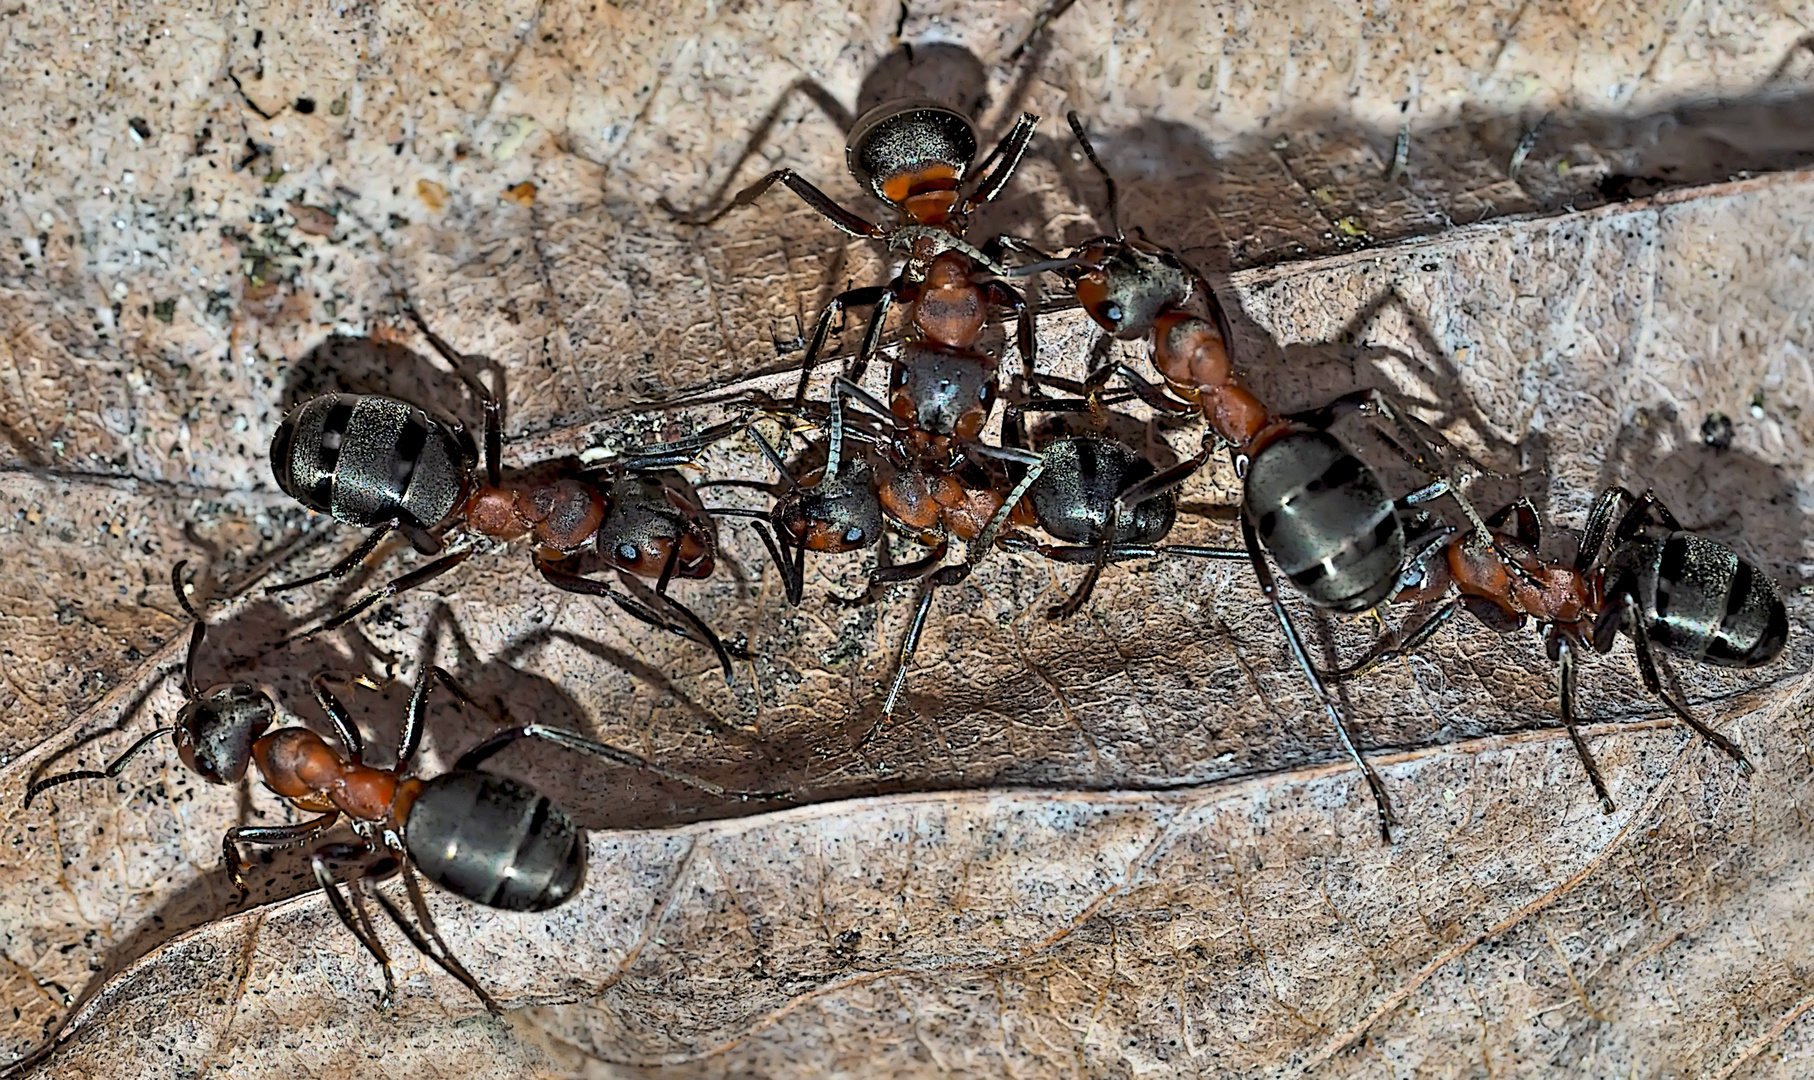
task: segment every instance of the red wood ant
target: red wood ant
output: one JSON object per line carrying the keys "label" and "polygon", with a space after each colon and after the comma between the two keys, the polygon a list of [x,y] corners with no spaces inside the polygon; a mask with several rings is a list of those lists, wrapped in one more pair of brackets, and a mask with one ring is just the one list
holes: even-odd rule
{"label": "red wood ant", "polygon": [[[271,442],[272,468],[280,488],[307,507],[370,533],[346,558],[323,572],[267,588],[274,593],[344,576],[360,565],[390,531],[400,532],[421,553],[441,557],[369,593],[322,624],[321,631],[347,623],[381,600],[432,581],[483,548],[473,543],[443,554],[442,535],[456,527],[498,541],[529,540],[534,566],[544,579],[562,590],[608,598],[643,623],[700,640],[714,651],[727,682],[732,680],[731,654],[707,622],[667,592],[673,578],[706,579],[714,570],[716,544],[711,522],[678,474],[665,471],[742,425],[736,420],[679,442],[650,447],[603,470],[556,464],[505,478],[501,466],[501,404],[465,367],[463,358],[429,328],[413,308],[405,308],[424,336],[482,400],[484,411],[483,477],[474,441],[458,422],[445,422],[406,402],[377,395],[326,394],[298,404],[284,419]],[[654,594],[683,621],[679,625],[644,603],[572,568],[589,555],[622,572],[656,579]]]}
{"label": "red wood ant", "polygon": [[[1425,552],[1408,548],[1400,511],[1448,495],[1491,546],[1500,544],[1461,490],[1486,469],[1451,448],[1439,453],[1433,437],[1378,390],[1347,394],[1324,407],[1290,415],[1275,414],[1244,385],[1233,363],[1227,319],[1210,288],[1171,251],[1127,238],[1116,221],[1114,234],[1087,242],[1065,257],[1052,258],[1018,237],[1000,237],[992,246],[1031,255],[1040,260],[1010,271],[1011,276],[1058,272],[1070,282],[1081,305],[1105,330],[1122,339],[1152,338],[1153,363],[1167,385],[1161,391],[1124,365],[1106,365],[1088,376],[1085,401],[1099,404],[1100,390],[1118,373],[1148,405],[1164,413],[1200,413],[1215,436],[1232,448],[1236,472],[1243,482],[1241,523],[1247,556],[1295,658],[1373,792],[1386,839],[1395,820],[1382,781],[1363,759],[1283,607],[1267,555],[1313,607],[1338,614],[1357,614],[1385,603],[1398,588],[1401,574]],[[1340,418],[1355,414],[1371,417],[1377,434],[1434,482],[1397,500],[1389,497],[1375,472],[1330,431]],[[1116,215],[1116,187],[1073,111],[1067,118],[1087,158],[1107,183],[1111,219]],[[1521,563],[1506,556],[1507,571],[1528,586],[1539,585]],[[1105,544],[1095,549],[1098,567],[1114,548]],[[1188,310],[1192,298],[1199,298],[1207,316]],[[1450,468],[1438,467],[1442,457],[1460,459]],[[1131,506],[1123,497],[1115,505],[1124,514]]]}
{"label": "red wood ant", "polygon": [[[846,209],[790,169],[775,170],[737,194],[724,208],[705,216],[686,215],[662,198],[661,207],[684,223],[703,227],[756,200],[777,182],[784,184],[835,227],[851,236],[878,240],[909,255],[904,268],[889,284],[850,289],[833,297],[821,314],[805,354],[793,404],[796,413],[804,407],[808,376],[826,344],[834,321],[849,306],[872,306],[872,317],[847,379],[857,384],[878,351],[888,312],[897,301],[912,305],[904,353],[892,364],[890,409],[911,426],[910,451],[929,460],[953,456],[951,440],[974,438],[986,422],[996,394],[999,360],[978,348],[991,304],[1016,313],[1023,372],[1031,382],[1036,351],[1032,312],[1022,295],[1004,280],[1006,270],[964,239],[970,214],[1001,195],[1031,141],[1038,117],[1025,113],[974,171],[978,140],[969,117],[936,102],[915,99],[883,103],[864,114],[851,129],[846,150],[850,169],[859,186],[901,214],[901,224],[880,226]],[[960,195],[972,174],[982,176],[969,196]]]}
{"label": "red wood ant", "polygon": [[[1640,674],[1647,689],[1703,738],[1733,759],[1747,776],[1753,769],[1739,746],[1698,719],[1662,685],[1653,651],[1721,667],[1750,668],[1773,662],[1784,650],[1788,628],[1785,606],[1767,572],[1720,543],[1685,530],[1651,490],[1640,497],[1615,484],[1602,491],[1590,511],[1583,540],[1572,564],[1540,557],[1541,519],[1528,500],[1519,500],[1488,519],[1497,545],[1473,531],[1452,538],[1418,563],[1422,575],[1393,598],[1400,603],[1418,603],[1446,597],[1445,603],[1399,643],[1383,637],[1363,659],[1328,676],[1337,679],[1353,677],[1422,646],[1462,606],[1489,628],[1504,635],[1519,631],[1529,617],[1543,628],[1546,653],[1557,666],[1561,718],[1606,814],[1615,811],[1614,803],[1577,725],[1573,693],[1576,651],[1610,652],[1621,630],[1633,640]],[[1508,557],[1525,572],[1511,573]]]}
{"label": "red wood ant", "polygon": [[[556,805],[525,783],[477,769],[481,763],[517,739],[539,739],[631,769],[638,769],[725,798],[781,798],[783,793],[740,792],[648,762],[640,756],[567,730],[532,723],[504,729],[460,758],[452,771],[424,780],[410,775],[409,766],[420,746],[428,696],[438,681],[458,704],[484,710],[444,668],[426,665],[412,692],[393,767],[365,764],[363,737],[323,675],[313,677],[314,695],[335,726],[338,751],[309,728],[294,726],[268,731],[279,710],[259,687],[237,682],[199,690],[195,675],[196,655],[207,628],[185,594],[182,561],[171,572],[177,600],[194,621],[183,672],[184,704],[173,723],[140,738],[102,770],[78,770],[39,779],[27,787],[25,809],[45,790],[78,780],[116,777],[149,743],[169,734],[183,765],[211,784],[238,784],[253,768],[273,792],[311,817],[290,825],[233,827],[222,837],[223,864],[242,901],[249,893],[239,846],[290,847],[317,841],[345,817],[360,843],[323,845],[310,858],[314,876],[340,920],[382,966],[386,987],[380,1004],[388,1008],[395,986],[390,960],[365,914],[343,896],[328,861],[384,852],[404,876],[420,929],[380,892],[371,892],[418,949],[472,991],[495,1014],[501,1008],[439,939],[410,867],[457,896],[504,911],[545,911],[569,901],[585,883],[585,833]],[[360,676],[351,681],[377,688]]]}

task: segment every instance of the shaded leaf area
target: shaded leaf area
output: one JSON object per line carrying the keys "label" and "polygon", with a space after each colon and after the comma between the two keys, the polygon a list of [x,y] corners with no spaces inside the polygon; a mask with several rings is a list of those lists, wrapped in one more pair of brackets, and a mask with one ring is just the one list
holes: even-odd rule
{"label": "shaded leaf area", "polygon": [[[1193,1071],[1209,1075],[1375,1074],[1380,1068],[1466,1070],[1490,1055],[1525,1072],[1564,1062],[1593,1072],[1742,1063],[1777,1020],[1814,1002],[1793,957],[1806,946],[1804,925],[1779,917],[1804,883],[1807,684],[1734,722],[1768,780],[1746,785],[1673,729],[1600,732],[1593,744],[1629,805],[1612,818],[1567,793],[1580,787],[1571,749],[1553,733],[1497,739],[1394,759],[1386,774],[1419,827],[1383,849],[1348,777],[1328,768],[1167,795],[1034,792],[891,797],[655,832],[595,834],[588,890],[550,917],[509,916],[436,901],[436,916],[446,939],[507,1003],[586,1000],[520,1012],[509,1023],[542,1026],[556,1041],[498,1042],[500,1075],[534,1075],[571,1046],[635,1075],[663,1061],[704,1061],[659,1075],[725,1076],[859,1067],[875,1075],[996,1075],[1005,1064],[1050,1075]],[[308,1048],[314,1076],[354,1075],[374,1049],[389,1069],[428,1064],[443,1031],[455,1048],[498,1038],[498,1027],[449,980],[406,959],[406,991],[390,1016],[370,1010],[378,979],[315,896],[197,929],[119,978],[83,1013],[53,1066],[57,1076],[139,1076],[147,1063],[117,1054],[120,1039],[156,1049],[158,1069],[279,1075],[268,1039]]]}

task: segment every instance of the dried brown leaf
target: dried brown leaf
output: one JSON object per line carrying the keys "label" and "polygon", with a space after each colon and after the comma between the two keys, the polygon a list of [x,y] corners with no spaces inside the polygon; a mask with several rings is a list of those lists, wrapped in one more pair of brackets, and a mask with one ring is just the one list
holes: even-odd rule
{"label": "dried brown leaf", "polygon": [[[283,575],[324,564],[352,535],[309,529],[270,484],[263,452],[285,404],[342,377],[472,413],[394,310],[401,287],[444,335],[506,376],[511,461],[534,461],[681,432],[718,414],[632,406],[787,368],[826,296],[883,268],[780,194],[705,231],[675,226],[654,199],[703,204],[785,161],[849,200],[836,121],[788,86],[810,74],[848,109],[897,43],[958,42],[989,89],[990,117],[1081,108],[1123,183],[1122,217],[1227,278],[1251,380],[1281,406],[1307,405],[1362,384],[1394,384],[1569,527],[1604,483],[1653,484],[1690,525],[1745,548],[1794,589],[1809,561],[1813,178],[1793,172],[1602,207],[1635,184],[1700,182],[1807,161],[1805,18],[1788,5],[1718,4],[1690,18],[1611,7],[1409,7],[1385,16],[1310,1],[1261,11],[1079,5],[1054,24],[1022,73],[1005,59],[1034,22],[1031,5],[240,7],[226,13],[33,5],[6,14],[0,69],[15,137],[1,203],[18,257],[0,276],[1,593],[0,805],[16,806],[31,775],[102,761],[174,709],[183,624],[165,585],[176,558],[208,566],[214,623],[202,676],[262,680],[304,718],[314,670],[413,673],[430,626],[445,664],[513,713],[577,727],[726,784],[789,787],[803,806],[763,815],[541,751],[503,757],[595,827],[588,892],[550,916],[508,916],[433,897],[443,934],[511,1013],[500,1021],[391,934],[405,988],[392,1014],[372,1009],[379,976],[291,858],[264,867],[249,911],[230,905],[217,839],[235,821],[280,819],[267,794],[207,788],[166,757],[5,817],[0,869],[6,1059],[63,1040],[39,1075],[575,1076],[1595,1074],[1797,1075],[1806,1071],[1809,640],[1799,591],[1790,653],[1761,672],[1676,671],[1687,699],[1753,756],[1751,780],[1667,722],[1620,649],[1583,672],[1583,709],[1620,813],[1601,817],[1554,719],[1552,676],[1535,638],[1448,630],[1426,654],[1351,685],[1344,699],[1406,822],[1394,846],[1378,843],[1368,798],[1285,657],[1244,567],[1167,561],[1117,567],[1070,625],[1040,616],[1076,572],[1002,556],[938,602],[910,683],[910,712],[862,751],[913,598],[848,612],[820,598],[856,591],[865,563],[815,559],[805,607],[790,611],[741,526],[723,530],[732,574],[684,589],[687,601],[756,654],[727,689],[706,654],[534,582],[520,553],[488,556],[340,638],[273,651],[272,644],[328,601],[233,599],[284,556]],[[1058,245],[1098,233],[1100,188],[1051,121],[1011,196],[982,223]],[[1043,365],[1075,368],[1095,335],[1073,311],[1042,318]],[[429,761],[443,763],[490,732],[489,720],[436,708]],[[353,699],[380,746],[396,732],[402,688]],[[1227,502],[1233,480],[1222,467],[1192,482],[1189,503]],[[761,476],[748,444],[727,444],[707,465]],[[1352,656],[1371,627],[1322,626],[1325,645]],[[1697,440],[1711,412],[1734,419],[1730,451]],[[1226,522],[1188,520],[1181,538],[1225,541]]]}

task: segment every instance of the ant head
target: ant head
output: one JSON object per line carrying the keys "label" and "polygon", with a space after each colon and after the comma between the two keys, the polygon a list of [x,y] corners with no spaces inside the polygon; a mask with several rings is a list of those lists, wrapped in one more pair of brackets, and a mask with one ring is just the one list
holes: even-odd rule
{"label": "ant head", "polygon": [[957,203],[957,193],[967,177],[978,150],[977,134],[970,120],[959,112],[929,100],[910,100],[885,103],[864,114],[853,126],[846,148],[848,168],[861,186],[879,199],[902,210],[910,218],[925,225],[944,222]]}
{"label": "ant head", "polygon": [[985,354],[963,350],[952,350],[911,343],[904,352],[902,360],[893,366],[889,403],[892,414],[909,424],[911,431],[942,438],[977,439],[987,422],[998,393],[998,362]]}
{"label": "ant head", "polygon": [[829,553],[855,551],[874,544],[882,535],[883,525],[880,501],[875,490],[873,469],[866,461],[848,460],[835,477],[824,477],[812,486],[792,490],[777,500],[771,515],[774,525],[792,540],[810,550]]}
{"label": "ant head", "polygon": [[1126,242],[1092,245],[1101,253],[1090,261],[1090,267],[1078,276],[1073,289],[1080,304],[1097,323],[1119,339],[1132,340],[1149,336],[1162,312],[1180,307],[1192,294],[1191,274],[1170,254],[1143,251]]}
{"label": "ant head", "polygon": [[596,529],[596,550],[619,569],[645,577],[658,577],[673,558],[675,575],[684,578],[703,578],[711,575],[716,544],[709,527],[687,495],[669,482],[670,474],[630,474],[618,478],[612,485],[609,509]]}
{"label": "ant head", "polygon": [[270,728],[276,713],[275,704],[261,689],[246,683],[234,683],[214,687],[186,702],[177,716],[174,743],[184,765],[210,783],[219,784],[236,783],[245,776],[251,757],[253,743]]}

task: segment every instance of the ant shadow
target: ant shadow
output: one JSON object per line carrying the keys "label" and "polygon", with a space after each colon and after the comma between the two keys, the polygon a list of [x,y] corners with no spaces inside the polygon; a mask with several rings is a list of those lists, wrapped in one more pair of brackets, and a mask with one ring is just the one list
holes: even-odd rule
{"label": "ant shadow", "polygon": [[[287,378],[281,398],[285,412],[306,401],[327,393],[376,394],[406,401],[443,418],[459,422],[476,435],[481,429],[482,404],[458,374],[438,366],[424,355],[382,338],[332,335],[286,368]],[[501,404],[507,407],[508,399],[504,368],[487,357],[461,354],[470,374],[488,373],[492,377],[491,389]]]}

